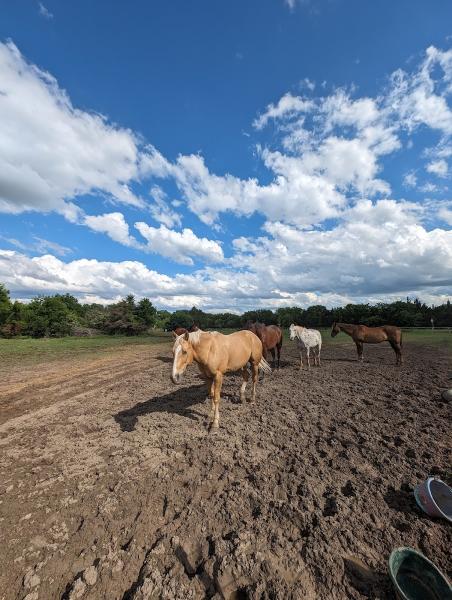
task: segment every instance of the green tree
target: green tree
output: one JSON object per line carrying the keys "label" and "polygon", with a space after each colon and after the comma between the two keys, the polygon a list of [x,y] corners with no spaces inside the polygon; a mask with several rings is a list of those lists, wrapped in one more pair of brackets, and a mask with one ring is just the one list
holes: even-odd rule
{"label": "green tree", "polygon": [[74,326],[74,316],[62,299],[56,296],[50,296],[46,297],[40,297],[33,299],[27,307],[25,315],[25,326],[26,332],[33,337],[43,337],[48,336],[59,337],[71,334]]}
{"label": "green tree", "polygon": [[9,292],[3,284],[0,284],[0,326],[6,323],[8,318],[10,314],[12,305],[10,299]]}
{"label": "green tree", "polygon": [[128,295],[125,299],[115,304],[109,306],[102,326],[104,331],[111,335],[115,334],[136,335],[142,333],[146,330],[147,326],[136,317],[136,307],[133,295]]}
{"label": "green tree", "polygon": [[136,307],[135,312],[136,317],[140,323],[144,324],[147,327],[153,327],[156,323],[157,315],[157,311],[150,300],[146,298],[142,298]]}

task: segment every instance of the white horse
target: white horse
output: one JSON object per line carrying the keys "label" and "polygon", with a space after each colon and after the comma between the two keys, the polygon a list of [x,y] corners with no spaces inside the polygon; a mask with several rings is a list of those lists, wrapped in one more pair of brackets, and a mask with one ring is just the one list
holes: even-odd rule
{"label": "white horse", "polygon": [[300,355],[300,369],[303,365],[303,350],[306,351],[308,368],[310,368],[310,352],[312,348],[314,359],[314,366],[320,366],[320,355],[322,344],[322,338],[319,331],[292,324],[289,329],[290,333],[290,339],[292,340],[296,339]]}

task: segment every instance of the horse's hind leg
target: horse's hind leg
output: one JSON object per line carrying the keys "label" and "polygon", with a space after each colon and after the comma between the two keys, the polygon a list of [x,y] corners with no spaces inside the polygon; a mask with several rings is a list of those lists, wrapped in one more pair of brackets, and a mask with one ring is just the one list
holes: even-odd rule
{"label": "horse's hind leg", "polygon": [[391,342],[389,342],[394,351],[396,355],[396,366],[400,365],[403,363],[402,355],[401,346],[399,343],[390,341]]}
{"label": "horse's hind leg", "polygon": [[249,375],[247,367],[245,366],[242,370],[243,381],[241,385],[240,392],[240,399],[243,404],[246,400],[245,392],[248,380],[249,380]]}
{"label": "horse's hind leg", "polygon": [[309,369],[311,365],[310,364],[310,349],[308,346],[306,351],[307,353],[307,361],[308,367]]}
{"label": "horse's hind leg", "polygon": [[252,387],[252,391],[251,402],[255,402],[256,398],[256,388],[258,380],[259,372],[259,370],[258,363],[253,362],[251,366],[252,372],[252,383],[253,383]]}
{"label": "horse's hind leg", "polygon": [[270,351],[270,352],[272,356],[272,368],[274,369],[276,365],[276,359],[275,348],[271,348]]}
{"label": "horse's hind leg", "polygon": [[276,346],[277,354],[277,368],[279,371],[280,367],[280,362],[281,348],[281,344],[279,344]]}

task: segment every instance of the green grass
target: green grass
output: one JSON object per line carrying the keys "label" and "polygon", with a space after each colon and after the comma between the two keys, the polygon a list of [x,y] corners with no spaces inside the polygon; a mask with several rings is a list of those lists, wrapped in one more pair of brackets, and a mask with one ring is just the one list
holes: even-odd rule
{"label": "green grass", "polygon": [[[421,330],[403,329],[403,342],[415,343],[432,346],[431,345],[447,346],[452,349],[452,334],[445,330],[433,330],[429,329]],[[323,345],[331,345],[349,343],[353,343],[352,339],[346,333],[341,333],[334,337],[331,337],[331,328],[319,328],[322,335]],[[283,329],[284,339],[284,343],[290,341],[288,327]],[[236,330],[228,329],[222,329],[221,332],[226,334],[231,333]]]}
{"label": "green grass", "polygon": [[452,334],[447,330],[433,330],[429,329],[421,330],[408,330],[403,330],[403,342],[412,342],[427,345],[441,345],[446,346],[450,349],[452,349]]}
{"label": "green grass", "polygon": [[[157,331],[151,335],[131,337],[117,336],[72,337],[41,339],[26,338],[0,339],[0,366],[6,367],[10,364],[34,364],[62,359],[79,358],[86,356],[105,354],[128,346],[149,345],[172,342],[172,334]],[[428,346],[445,346],[452,350],[452,334],[445,330],[429,330],[403,330],[403,341]],[[353,343],[350,337],[342,333],[332,339],[330,329],[321,329],[322,336],[324,345]],[[284,344],[289,341],[288,329],[284,329]],[[220,330],[226,334],[231,333],[235,330]]]}
{"label": "green grass", "polygon": [[45,338],[41,339],[25,338],[0,339],[0,364],[15,363],[19,362],[28,363],[46,362],[60,359],[81,357],[87,355],[103,353],[129,346],[157,344],[171,340],[171,334],[160,332],[156,332],[150,335],[129,337],[123,336],[64,337],[60,338]]}

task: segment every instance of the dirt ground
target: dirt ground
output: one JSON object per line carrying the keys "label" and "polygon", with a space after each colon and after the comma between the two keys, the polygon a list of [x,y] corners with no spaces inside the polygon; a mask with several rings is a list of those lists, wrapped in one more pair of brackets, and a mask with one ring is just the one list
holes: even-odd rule
{"label": "dirt ground", "polygon": [[170,383],[170,345],[132,347],[105,357],[0,371],[0,599],[121,599],[126,600],[212,598],[337,599],[394,598],[386,566],[391,549],[403,545],[417,547],[451,576],[452,529],[448,523],[423,516],[412,498],[412,487],[431,473],[450,482],[450,405],[440,400],[441,390],[451,386],[449,357],[445,349],[406,344],[404,367],[395,368],[393,350],[383,345],[365,348],[365,363],[357,364],[352,342],[325,347],[322,368],[299,371],[296,349],[290,342],[283,347],[283,368],[260,384],[256,404],[238,403],[239,377],[230,375],[225,381],[218,434],[208,434],[205,427],[208,410],[203,386],[193,366],[179,387]]}

